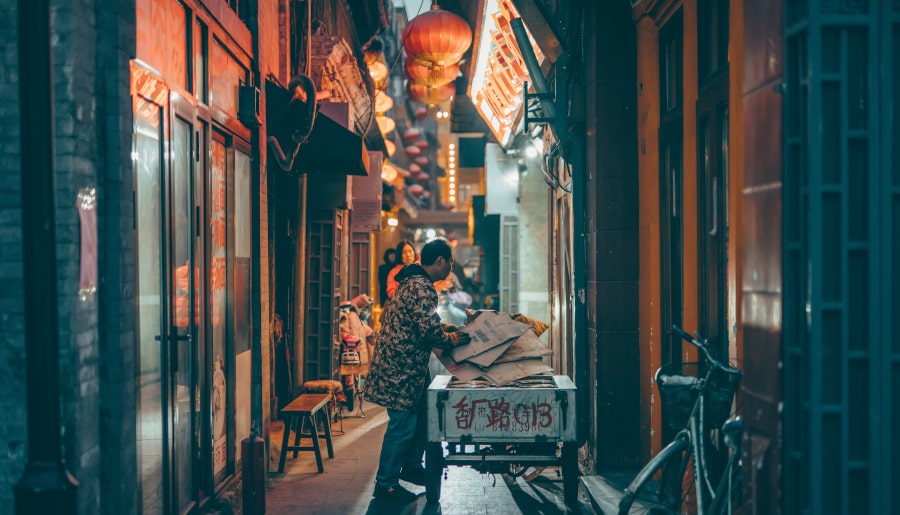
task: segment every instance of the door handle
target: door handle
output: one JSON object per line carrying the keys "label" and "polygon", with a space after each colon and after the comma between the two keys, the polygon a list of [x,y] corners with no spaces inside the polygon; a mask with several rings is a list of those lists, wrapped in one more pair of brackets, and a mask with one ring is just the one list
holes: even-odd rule
{"label": "door handle", "polygon": [[[170,360],[172,372],[177,372],[179,367],[178,358],[178,353],[176,349],[175,351],[170,353]],[[175,342],[184,341],[191,341],[192,335],[190,333],[182,335],[176,334],[171,334],[169,338]],[[162,342],[162,338],[161,335],[156,335],[154,339],[158,342]]]}
{"label": "door handle", "polygon": [[712,190],[712,198],[713,224],[712,228],[709,232],[709,236],[716,236],[718,227],[718,205],[717,207],[718,196],[717,177],[713,177]]}
{"label": "door handle", "polygon": [[[192,337],[191,333],[183,335],[174,334],[170,336],[170,339],[177,341],[190,341]],[[160,335],[156,335],[155,338],[156,341],[161,342],[163,337]]]}

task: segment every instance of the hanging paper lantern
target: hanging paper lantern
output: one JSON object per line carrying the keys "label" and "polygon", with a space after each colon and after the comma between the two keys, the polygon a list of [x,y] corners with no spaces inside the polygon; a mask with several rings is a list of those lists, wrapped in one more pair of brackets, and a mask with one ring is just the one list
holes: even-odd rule
{"label": "hanging paper lantern", "polygon": [[456,63],[460,60],[471,44],[472,38],[472,31],[464,19],[457,15],[441,9],[435,3],[430,11],[421,14],[412,19],[405,27],[402,36],[403,45],[407,54],[421,64],[428,65],[445,66]]}
{"label": "hanging paper lantern", "polygon": [[441,205],[441,206],[444,210],[451,211],[453,210],[454,206],[452,203],[447,202],[443,202]]}
{"label": "hanging paper lantern", "polygon": [[414,117],[420,122],[424,120],[427,116],[427,109],[424,107],[420,107],[416,109],[414,113]]}
{"label": "hanging paper lantern", "polygon": [[409,82],[407,87],[409,98],[431,105],[441,104],[452,99],[456,91],[455,85],[451,83],[440,86],[434,88],[413,82]]}
{"label": "hanging paper lantern", "polygon": [[421,183],[428,183],[430,179],[430,175],[424,172],[416,176],[416,180]]}
{"label": "hanging paper lantern", "polygon": [[388,73],[388,69],[385,63],[376,60],[372,63],[368,64],[368,68],[369,74],[373,80],[376,84],[380,83],[387,79]]}
{"label": "hanging paper lantern", "polygon": [[374,106],[375,112],[380,114],[386,112],[392,108],[394,103],[393,99],[387,94],[383,91],[378,91],[375,96],[374,101]]}
{"label": "hanging paper lantern", "polygon": [[397,168],[386,162],[382,164],[381,178],[385,182],[390,183],[394,182],[397,178],[399,174]]}
{"label": "hanging paper lantern", "polygon": [[410,145],[406,147],[405,146],[405,151],[408,157],[415,157],[421,155],[422,151],[419,147],[417,147],[414,145]]}
{"label": "hanging paper lantern", "polygon": [[389,140],[384,141],[387,152],[388,157],[390,157],[394,155],[396,151],[396,146],[393,142]]}
{"label": "hanging paper lantern", "polygon": [[419,138],[421,134],[420,130],[416,128],[408,128],[403,134],[404,140],[412,142]]}
{"label": "hanging paper lantern", "polygon": [[428,166],[429,162],[428,158],[424,156],[420,156],[415,158],[415,164],[419,164],[418,165],[423,167]]}
{"label": "hanging paper lantern", "polygon": [[387,135],[394,131],[396,127],[395,121],[391,118],[384,116],[376,116],[376,122],[382,135]]}
{"label": "hanging paper lantern", "polygon": [[409,166],[409,172],[414,176],[418,176],[421,172],[422,174],[422,168],[417,164],[414,163]]}
{"label": "hanging paper lantern", "polygon": [[409,185],[408,191],[413,195],[418,196],[420,196],[425,192],[424,187],[418,184],[414,184],[410,186]]}
{"label": "hanging paper lantern", "polygon": [[426,190],[422,195],[422,198],[426,199],[430,199],[431,197],[431,192]]}
{"label": "hanging paper lantern", "polygon": [[404,69],[407,76],[410,80],[422,84],[434,86],[439,86],[453,82],[459,74],[459,64],[452,64],[445,66],[427,66],[420,64],[413,59],[407,58],[404,65]]}
{"label": "hanging paper lantern", "polygon": [[420,148],[424,150],[428,148],[429,144],[426,140],[419,140],[414,143],[414,144]]}

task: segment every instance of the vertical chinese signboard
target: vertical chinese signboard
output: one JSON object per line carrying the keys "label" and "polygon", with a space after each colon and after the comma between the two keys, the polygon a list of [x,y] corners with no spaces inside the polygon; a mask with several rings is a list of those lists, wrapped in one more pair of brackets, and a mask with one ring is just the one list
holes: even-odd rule
{"label": "vertical chinese signboard", "polygon": [[208,255],[210,314],[210,333],[212,341],[213,373],[213,381],[211,394],[213,455],[213,473],[217,483],[224,475],[227,462],[227,429],[226,418],[227,408],[226,367],[226,329],[225,320],[227,296],[226,269],[227,248],[226,215],[227,200],[226,191],[226,148],[224,143],[214,138],[212,144],[212,157],[210,171],[209,198],[209,251]]}

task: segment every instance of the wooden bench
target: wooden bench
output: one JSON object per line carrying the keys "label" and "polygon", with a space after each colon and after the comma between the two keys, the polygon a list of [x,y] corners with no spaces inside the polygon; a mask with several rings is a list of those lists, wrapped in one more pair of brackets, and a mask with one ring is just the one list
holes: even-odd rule
{"label": "wooden bench", "polygon": [[[326,393],[317,394],[313,393],[306,393],[299,396],[286,406],[280,410],[285,425],[279,464],[278,472],[282,473],[287,452],[292,450],[294,459],[298,456],[299,451],[314,450],[316,459],[318,471],[321,474],[324,470],[321,452],[317,419],[321,421],[324,428],[324,434],[329,458],[334,458],[330,422],[326,407],[331,399],[331,395]],[[294,444],[289,446],[290,430],[296,425]],[[301,438],[311,438],[312,446],[300,446]],[[309,425],[309,431],[304,433],[304,427]]]}

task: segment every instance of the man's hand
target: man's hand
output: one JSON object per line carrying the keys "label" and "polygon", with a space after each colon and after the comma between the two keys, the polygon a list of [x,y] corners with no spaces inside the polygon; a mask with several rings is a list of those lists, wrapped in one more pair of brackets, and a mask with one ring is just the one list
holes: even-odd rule
{"label": "man's hand", "polygon": [[455,347],[467,344],[471,342],[471,338],[470,335],[464,332],[450,332],[452,333],[447,333],[450,338],[452,347]]}

